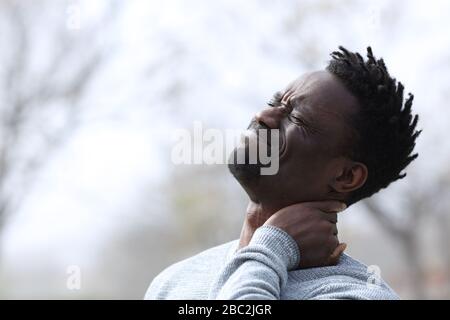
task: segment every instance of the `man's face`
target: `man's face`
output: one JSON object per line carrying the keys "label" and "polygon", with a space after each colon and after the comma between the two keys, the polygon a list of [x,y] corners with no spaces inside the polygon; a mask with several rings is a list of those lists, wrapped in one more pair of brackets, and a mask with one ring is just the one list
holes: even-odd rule
{"label": "man's face", "polygon": [[230,171],[242,185],[253,201],[265,201],[276,207],[282,207],[299,202],[332,199],[330,195],[330,183],[336,176],[340,168],[340,160],[351,145],[354,134],[351,125],[351,117],[358,112],[358,103],[356,99],[335,76],[325,70],[306,74],[294,81],[274,99],[274,105],[258,112],[249,127],[251,129],[265,128],[270,129],[279,129],[280,140],[279,147],[279,169],[276,175],[260,175],[260,171],[255,169],[255,165],[243,164],[229,164]]}

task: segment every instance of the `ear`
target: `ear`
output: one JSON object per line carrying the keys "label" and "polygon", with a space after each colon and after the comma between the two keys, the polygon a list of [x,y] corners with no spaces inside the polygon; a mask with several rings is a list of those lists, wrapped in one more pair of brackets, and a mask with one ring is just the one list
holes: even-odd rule
{"label": "ear", "polygon": [[368,176],[368,171],[367,167],[363,163],[357,162],[350,160],[346,160],[339,169],[330,184],[333,189],[337,192],[345,193],[353,191],[362,187],[366,181]]}

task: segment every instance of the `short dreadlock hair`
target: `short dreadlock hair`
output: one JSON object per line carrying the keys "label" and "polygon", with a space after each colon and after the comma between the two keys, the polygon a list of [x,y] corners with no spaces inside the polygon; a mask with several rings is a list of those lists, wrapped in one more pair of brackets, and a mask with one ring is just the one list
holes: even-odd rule
{"label": "short dreadlock hair", "polygon": [[360,109],[355,118],[352,119],[352,125],[356,133],[355,142],[349,151],[349,156],[354,160],[365,164],[368,169],[368,178],[362,187],[352,192],[347,200],[347,205],[352,204],[377,192],[391,183],[406,176],[402,171],[412,161],[417,158],[418,154],[411,154],[415,146],[415,141],[421,131],[415,130],[418,120],[418,115],[411,115],[413,96],[410,92],[405,102],[403,97],[404,93],[404,86],[394,78],[390,76],[383,59],[375,59],[371,47],[367,47],[367,61],[358,53],[351,52],[340,45],[339,50],[331,53],[332,59],[326,69],[340,79],[346,87],[358,100]]}

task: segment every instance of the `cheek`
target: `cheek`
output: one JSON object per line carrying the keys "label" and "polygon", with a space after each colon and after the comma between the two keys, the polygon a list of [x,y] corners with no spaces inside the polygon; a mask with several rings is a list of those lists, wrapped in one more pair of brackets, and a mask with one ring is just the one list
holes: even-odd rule
{"label": "cheek", "polygon": [[320,140],[312,135],[305,134],[301,132],[302,128],[289,128],[286,133],[286,139],[287,147],[285,155],[280,161],[280,170],[285,178],[294,183],[298,183],[307,184],[312,187],[317,184],[322,184],[322,182],[325,178],[327,163],[328,165],[330,159],[329,154],[330,149],[325,142]]}
{"label": "cheek", "polygon": [[286,131],[285,140],[286,138],[286,149],[285,153],[280,161],[283,163],[282,161],[295,163],[300,169],[305,169],[309,168],[311,170],[315,168],[319,168],[329,161],[331,149],[326,138],[306,132],[302,128],[295,126],[290,126]]}

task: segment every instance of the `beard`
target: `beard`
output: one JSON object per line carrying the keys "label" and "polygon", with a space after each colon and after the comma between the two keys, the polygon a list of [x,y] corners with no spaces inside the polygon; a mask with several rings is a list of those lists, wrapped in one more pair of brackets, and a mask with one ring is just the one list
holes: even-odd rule
{"label": "beard", "polygon": [[[230,172],[235,178],[244,188],[256,186],[262,178],[261,169],[270,166],[270,164],[263,164],[260,160],[259,150],[264,145],[268,156],[270,157],[272,151],[270,147],[271,141],[271,136],[269,133],[264,140],[260,139],[259,130],[271,131],[268,127],[253,120],[247,128],[248,135],[241,139],[241,144],[233,150],[228,160],[228,167]],[[250,145],[250,141],[252,141],[252,148]]]}
{"label": "beard", "polygon": [[[251,164],[249,161],[249,149],[248,145],[244,147],[238,147],[234,149],[229,158],[228,163],[228,168],[230,172],[239,183],[244,187],[249,186],[256,185],[261,177],[260,171],[263,166],[259,161],[255,164]],[[238,163],[237,159],[242,159],[245,158],[245,163]]]}

